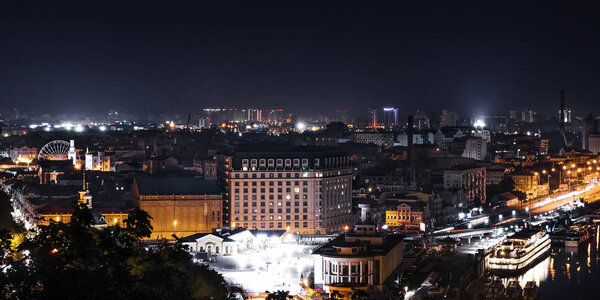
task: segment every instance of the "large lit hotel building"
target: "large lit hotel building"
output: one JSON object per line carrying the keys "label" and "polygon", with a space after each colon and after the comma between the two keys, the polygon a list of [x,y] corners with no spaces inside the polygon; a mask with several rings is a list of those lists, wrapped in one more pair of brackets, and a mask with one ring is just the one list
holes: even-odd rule
{"label": "large lit hotel building", "polygon": [[238,151],[233,155],[231,169],[228,173],[230,223],[231,227],[243,227],[248,229],[269,230],[287,230],[304,234],[319,234],[339,232],[343,231],[345,226],[351,224],[353,220],[351,212],[352,174],[347,153],[326,148],[314,148],[300,147],[281,149],[281,148],[246,151]]}

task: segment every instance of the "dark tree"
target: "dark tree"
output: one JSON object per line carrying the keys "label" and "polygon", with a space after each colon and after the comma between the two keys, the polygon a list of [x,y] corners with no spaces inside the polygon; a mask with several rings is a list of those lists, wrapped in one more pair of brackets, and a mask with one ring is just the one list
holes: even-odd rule
{"label": "dark tree", "polygon": [[150,237],[153,229],[151,222],[152,217],[145,211],[138,208],[136,208],[130,212],[127,219],[124,220],[127,229],[129,233],[137,239],[141,239],[146,237]]}
{"label": "dark tree", "polygon": [[216,300],[239,299],[244,295],[240,287],[230,286],[221,275],[205,266],[192,263],[191,257],[181,243],[161,243],[156,250],[146,251],[140,244],[140,238],[149,236],[151,231],[150,218],[143,210],[135,209],[126,221],[127,228],[106,228],[98,229],[91,226],[92,222],[91,214],[87,206],[77,206],[69,224],[52,222],[44,226],[39,226],[38,232],[16,247],[12,242],[16,239],[5,231],[0,232],[0,249],[3,265],[10,266],[5,272],[0,272],[0,298],[7,299],[99,299],[103,298],[118,299],[212,299]]}
{"label": "dark tree", "polygon": [[283,300],[292,299],[292,297],[290,296],[288,291],[285,291],[279,290],[275,292],[272,292],[266,291],[267,295],[266,300]]}

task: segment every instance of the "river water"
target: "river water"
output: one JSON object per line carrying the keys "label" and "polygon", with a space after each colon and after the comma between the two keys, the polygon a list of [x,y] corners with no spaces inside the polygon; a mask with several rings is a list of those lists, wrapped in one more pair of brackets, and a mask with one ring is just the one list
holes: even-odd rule
{"label": "river water", "polygon": [[509,281],[518,280],[521,286],[524,287],[527,281],[535,281],[540,287],[540,299],[600,299],[600,254],[598,250],[600,247],[600,227],[596,226],[596,234],[588,242],[581,245],[577,248],[566,248],[562,246],[552,246],[549,255],[544,259],[529,269],[523,274],[513,278],[507,277],[501,279],[506,286]]}

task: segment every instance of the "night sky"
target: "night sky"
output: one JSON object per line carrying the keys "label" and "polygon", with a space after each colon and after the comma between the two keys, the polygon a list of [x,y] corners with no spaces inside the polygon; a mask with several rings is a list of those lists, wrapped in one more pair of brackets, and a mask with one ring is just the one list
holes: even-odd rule
{"label": "night sky", "polygon": [[7,7],[5,1],[0,6],[0,102],[3,108],[8,106],[26,110],[60,112],[121,110],[151,112],[192,112],[204,107],[226,106],[268,108],[281,107],[302,113],[318,115],[340,108],[363,112],[368,106],[395,105],[407,113],[421,108],[437,116],[442,108],[453,108],[462,113],[500,114],[511,108],[521,109],[531,107],[539,112],[557,114],[560,90],[565,88],[567,104],[578,115],[600,112],[600,9],[592,2],[585,4],[562,1],[548,4],[543,1],[477,1],[468,5],[457,1],[412,1],[386,6],[378,1],[365,1],[359,5],[331,1],[308,2],[293,5],[286,1],[271,3],[252,1],[237,2],[223,1],[223,6],[187,5],[166,1],[161,5],[107,5],[100,7],[36,7],[27,1],[28,7]]}

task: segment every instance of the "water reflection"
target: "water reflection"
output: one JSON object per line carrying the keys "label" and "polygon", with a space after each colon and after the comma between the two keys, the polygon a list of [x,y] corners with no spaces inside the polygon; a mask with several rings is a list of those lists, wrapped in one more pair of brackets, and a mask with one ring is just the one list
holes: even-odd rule
{"label": "water reflection", "polygon": [[528,281],[535,281],[540,287],[540,299],[563,299],[566,297],[584,297],[597,292],[597,284],[600,280],[600,255],[597,250],[600,245],[600,226],[595,228],[596,235],[587,242],[575,248],[567,248],[559,246],[552,246],[549,255],[524,273],[520,275],[501,277],[502,282],[505,286],[511,281],[516,280],[523,288]]}
{"label": "water reflection", "polygon": [[517,276],[510,276],[500,277],[501,281],[506,287],[510,281],[518,281],[521,287],[524,287],[528,281],[535,281],[538,286],[543,281],[547,278],[550,271],[551,260],[552,260],[551,256],[547,255],[543,260],[522,274]]}

